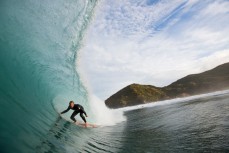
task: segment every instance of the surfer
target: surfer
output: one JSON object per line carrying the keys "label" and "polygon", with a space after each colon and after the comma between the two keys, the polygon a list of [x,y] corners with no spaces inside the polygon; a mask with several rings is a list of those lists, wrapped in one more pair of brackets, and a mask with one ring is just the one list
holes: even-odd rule
{"label": "surfer", "polygon": [[73,123],[76,123],[76,119],[74,118],[79,112],[81,117],[85,123],[86,128],[87,126],[87,122],[84,116],[83,115],[84,113],[86,117],[88,117],[85,111],[84,110],[83,106],[82,106],[78,104],[74,104],[74,103],[75,102],[71,101],[70,100],[68,108],[62,112],[60,113],[62,114],[68,112],[70,109],[74,110],[74,111],[71,116],[70,118],[75,122]]}

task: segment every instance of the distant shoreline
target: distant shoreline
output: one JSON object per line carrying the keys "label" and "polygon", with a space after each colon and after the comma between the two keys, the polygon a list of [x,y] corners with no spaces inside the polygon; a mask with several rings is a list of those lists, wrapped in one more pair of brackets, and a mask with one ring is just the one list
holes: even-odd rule
{"label": "distant shoreline", "polygon": [[218,91],[203,94],[190,96],[186,97],[183,97],[171,99],[159,101],[146,103],[145,104],[141,104],[133,106],[124,107],[116,109],[117,110],[128,111],[133,110],[140,109],[148,107],[153,107],[165,105],[169,104],[173,104],[181,102],[186,102],[197,99],[206,97],[217,96],[215,95],[229,94],[229,89],[226,90]]}
{"label": "distant shoreline", "polygon": [[203,94],[219,91],[225,90],[229,89],[229,63],[225,63],[205,72],[197,74],[192,74],[182,78],[178,80],[167,86],[161,88],[151,85],[132,84],[127,86],[111,96],[106,100],[105,99],[105,104],[110,108],[120,108],[129,106],[133,106],[143,104],[159,101],[172,99],[177,98],[186,97]]}

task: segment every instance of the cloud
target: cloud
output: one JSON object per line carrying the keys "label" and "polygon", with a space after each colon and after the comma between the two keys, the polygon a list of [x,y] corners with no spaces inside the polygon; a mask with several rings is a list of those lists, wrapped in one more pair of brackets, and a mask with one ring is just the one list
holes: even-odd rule
{"label": "cloud", "polygon": [[224,1],[220,0],[218,1],[214,1],[205,8],[201,13],[202,16],[211,15],[209,16],[214,16],[223,15],[229,13],[229,5],[228,1]]}
{"label": "cloud", "polygon": [[110,1],[104,1],[101,8],[98,16],[100,16],[99,22],[97,22],[94,24],[96,32],[102,32],[104,36],[108,35],[108,36],[112,35],[126,37],[133,37],[141,35],[148,35],[156,30],[157,24],[164,21],[167,16],[171,15],[171,12],[185,2],[179,0],[169,1],[159,1],[153,5],[147,5],[147,1],[133,0],[135,1],[119,1],[121,0],[114,1],[108,0]]}
{"label": "cloud", "polygon": [[228,1],[186,1],[178,0],[173,2],[169,1],[115,1],[108,0],[103,2],[97,12],[96,17],[90,27],[86,38],[86,42],[85,46],[82,50],[79,61],[82,72],[88,81],[94,93],[103,99],[105,99],[123,87],[131,83],[135,83],[150,84],[158,86],[164,86],[188,74],[201,72],[212,68],[218,65],[229,61],[229,26]]}

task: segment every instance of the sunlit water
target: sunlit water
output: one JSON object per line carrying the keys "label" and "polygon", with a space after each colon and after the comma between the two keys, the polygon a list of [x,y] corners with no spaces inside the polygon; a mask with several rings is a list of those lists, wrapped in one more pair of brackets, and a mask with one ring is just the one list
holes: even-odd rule
{"label": "sunlit water", "polygon": [[37,147],[38,152],[110,152],[114,153],[119,152],[140,152],[138,153],[149,152],[151,153],[156,152],[229,152],[229,146],[229,92],[222,94],[208,95],[198,98],[187,100],[185,101],[179,100],[179,102],[174,101],[170,104],[152,107],[144,107],[144,108],[127,111],[125,113],[127,120],[114,126],[101,127],[95,128],[82,128],[60,118],[53,125],[47,136],[43,140],[42,144]]}

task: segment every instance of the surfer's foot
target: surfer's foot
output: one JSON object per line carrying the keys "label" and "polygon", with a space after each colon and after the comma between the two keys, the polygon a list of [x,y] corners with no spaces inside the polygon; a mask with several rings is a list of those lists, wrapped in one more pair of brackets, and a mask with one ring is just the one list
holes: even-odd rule
{"label": "surfer's foot", "polygon": [[85,127],[89,126],[88,125],[88,123],[85,123]]}

